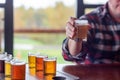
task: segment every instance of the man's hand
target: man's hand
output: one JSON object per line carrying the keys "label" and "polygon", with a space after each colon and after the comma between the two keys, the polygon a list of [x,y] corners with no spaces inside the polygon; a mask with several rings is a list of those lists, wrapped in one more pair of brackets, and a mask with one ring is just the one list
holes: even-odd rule
{"label": "man's hand", "polygon": [[70,17],[70,18],[66,24],[66,36],[71,39],[75,39],[74,38],[76,34],[75,22],[76,18]]}

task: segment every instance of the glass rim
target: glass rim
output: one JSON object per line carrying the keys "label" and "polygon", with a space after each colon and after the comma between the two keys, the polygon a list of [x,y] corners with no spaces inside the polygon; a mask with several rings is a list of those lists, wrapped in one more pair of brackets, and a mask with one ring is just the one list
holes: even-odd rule
{"label": "glass rim", "polygon": [[35,56],[38,58],[47,58],[49,56],[45,55],[39,55],[41,54]]}
{"label": "glass rim", "polygon": [[10,62],[12,66],[13,65],[25,65],[27,63],[25,61],[16,59],[14,59]]}
{"label": "glass rim", "polygon": [[74,21],[76,22],[75,23],[79,25],[89,25],[88,20],[82,20],[78,19]]}
{"label": "glass rim", "polygon": [[45,60],[43,61],[56,61],[57,59],[57,57],[48,57],[43,59]]}
{"label": "glass rim", "polygon": [[30,52],[29,51],[28,56],[36,56],[37,54]]}

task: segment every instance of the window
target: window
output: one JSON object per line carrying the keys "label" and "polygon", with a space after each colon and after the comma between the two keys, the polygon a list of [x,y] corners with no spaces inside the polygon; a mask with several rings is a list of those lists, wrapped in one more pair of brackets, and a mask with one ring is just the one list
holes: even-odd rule
{"label": "window", "polygon": [[104,4],[109,0],[91,0],[93,1],[89,0],[84,0],[84,3],[87,4]]}
{"label": "window", "polygon": [[66,22],[70,16],[75,16],[75,1],[77,0],[51,0],[29,0],[31,1],[23,0],[14,0],[14,32],[15,30],[14,37],[14,51],[15,57],[17,57],[23,59],[27,61],[27,56],[29,51],[30,52],[36,53],[38,52],[42,54],[46,54],[49,56],[57,56],[58,58],[58,63],[66,63],[63,59],[61,53],[61,45],[63,40],[66,36],[65,35],[65,26]]}
{"label": "window", "polygon": [[4,29],[4,8],[0,8],[0,51],[3,52],[5,51],[3,51],[4,49],[4,31],[3,33]]}
{"label": "window", "polygon": [[0,51],[3,52],[4,52],[4,5],[6,1],[4,0],[0,0]]}
{"label": "window", "polygon": [[[102,5],[106,3],[108,0],[98,0],[100,1],[94,0],[92,1],[88,0],[84,0],[84,4],[85,4],[87,8],[85,9],[85,13],[88,13],[92,11],[93,9],[94,11],[95,6],[94,8],[90,8],[90,4],[91,5],[95,5],[97,7]],[[87,7],[88,5],[89,7]]]}
{"label": "window", "polygon": [[2,4],[7,2],[5,1],[7,0],[0,0],[0,4],[1,2]]}

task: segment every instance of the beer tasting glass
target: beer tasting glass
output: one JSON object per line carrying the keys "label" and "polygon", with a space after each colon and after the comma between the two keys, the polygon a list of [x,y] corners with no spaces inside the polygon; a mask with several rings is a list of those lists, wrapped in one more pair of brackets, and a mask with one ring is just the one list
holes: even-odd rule
{"label": "beer tasting glass", "polygon": [[11,65],[10,61],[12,60],[12,55],[9,54],[5,59],[5,76],[7,77],[11,77]]}
{"label": "beer tasting glass", "polygon": [[7,54],[0,53],[0,73],[5,73],[5,58]]}
{"label": "beer tasting glass", "polygon": [[14,80],[25,80],[26,72],[26,63],[25,62],[20,60],[15,59],[11,61],[11,79]]}
{"label": "beer tasting glass", "polygon": [[29,71],[30,75],[31,75],[35,76],[36,72],[36,54],[34,53],[30,53],[29,51],[28,58]]}
{"label": "beer tasting glass", "polygon": [[36,76],[39,78],[43,79],[44,77],[44,58],[48,58],[47,57],[46,55],[40,55],[40,54],[36,56]]}
{"label": "beer tasting glass", "polygon": [[79,19],[75,20],[75,26],[77,29],[77,34],[76,32],[77,36],[75,38],[85,39],[87,36],[88,29],[90,25],[89,25],[87,20],[77,20]]}
{"label": "beer tasting glass", "polygon": [[45,80],[52,80],[52,79],[56,74],[56,59],[57,61],[56,57],[47,57],[49,58],[45,58],[44,61],[44,74]]}

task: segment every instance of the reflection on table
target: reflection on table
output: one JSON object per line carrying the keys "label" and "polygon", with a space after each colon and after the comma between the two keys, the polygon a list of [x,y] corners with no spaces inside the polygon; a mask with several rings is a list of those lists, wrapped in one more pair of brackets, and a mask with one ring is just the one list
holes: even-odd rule
{"label": "reflection on table", "polygon": [[67,65],[63,67],[63,71],[70,74],[77,76],[81,79],[79,80],[120,80],[120,64],[93,64],[89,65]]}
{"label": "reflection on table", "polygon": [[[93,65],[95,64],[89,65],[74,65],[62,64],[58,64],[57,67],[57,72],[56,76],[61,76],[66,77],[66,80],[120,80],[120,64],[97,64]],[[44,75],[42,74],[44,73],[40,73],[39,76],[39,77],[34,76],[36,75],[31,75],[30,76],[29,71],[27,67],[26,78],[26,80],[42,80],[41,77],[42,79]],[[4,79],[3,78],[3,75],[0,75],[0,80]],[[9,78],[5,78],[5,80],[12,80]]]}

